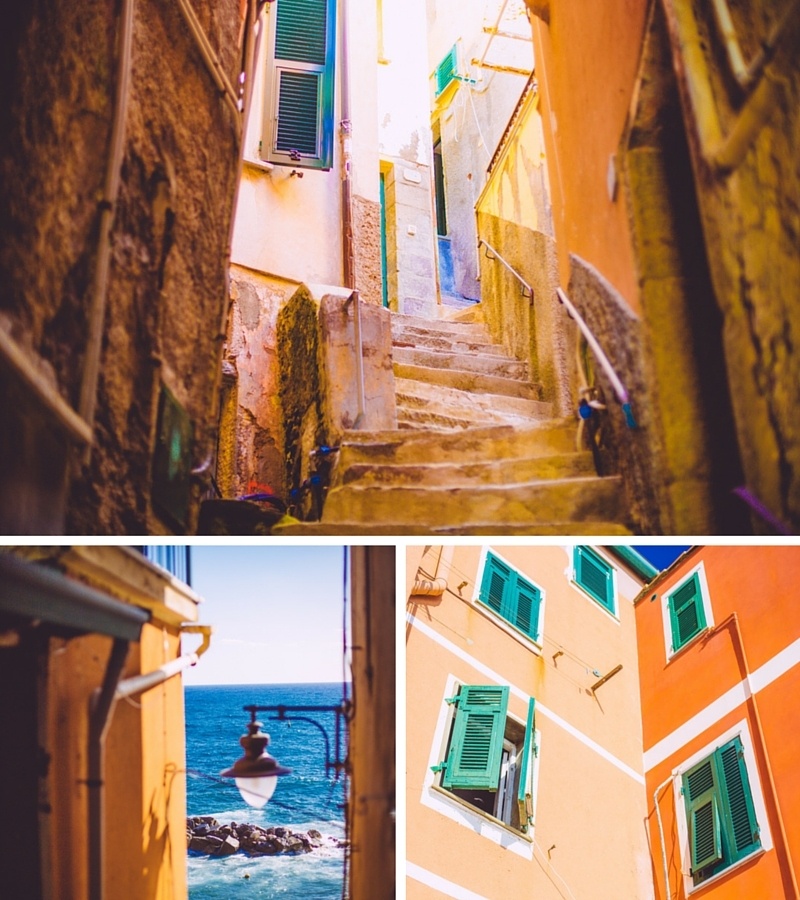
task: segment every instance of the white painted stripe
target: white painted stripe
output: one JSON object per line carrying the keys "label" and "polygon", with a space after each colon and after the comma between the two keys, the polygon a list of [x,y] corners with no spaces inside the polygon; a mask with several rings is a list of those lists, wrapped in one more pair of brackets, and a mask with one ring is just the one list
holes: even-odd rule
{"label": "white painted stripe", "polygon": [[[525,703],[529,701],[529,694],[509,682],[499,674],[451,642],[425,623],[418,621],[410,612],[407,616],[407,621],[417,630],[498,684],[508,684],[511,692]],[[645,783],[644,776],[612,754],[599,744],[577,729],[537,700],[536,711],[552,721],[604,759],[641,784]]]}
{"label": "white painted stripe", "polygon": [[741,681],[649,749],[644,754],[644,768],[647,773],[745,702],[750,694],[759,692],[800,662],[800,640],[797,640],[781,651],[751,674],[749,679]]}
{"label": "white painted stripe", "polygon": [[460,900],[489,900],[489,899],[410,862],[406,862],[406,871],[408,876],[438,891],[446,896]]}

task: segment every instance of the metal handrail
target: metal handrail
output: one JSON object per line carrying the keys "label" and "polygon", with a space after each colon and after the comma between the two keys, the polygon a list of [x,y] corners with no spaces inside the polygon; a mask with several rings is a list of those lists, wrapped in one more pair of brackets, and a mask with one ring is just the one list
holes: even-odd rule
{"label": "metal handrail", "polygon": [[485,240],[481,238],[478,241],[478,249],[482,245],[486,247],[487,251],[487,258],[491,259],[495,258],[521,283],[523,296],[529,298],[533,303],[534,297],[534,291],[532,286],[500,255],[498,251]]}
{"label": "metal handrail", "polygon": [[575,322],[611,383],[624,412],[627,425],[632,428],[637,426],[631,410],[629,395],[621,380],[617,374],[593,333],[574,305],[560,286],[557,290],[558,299],[567,310],[570,316]]}

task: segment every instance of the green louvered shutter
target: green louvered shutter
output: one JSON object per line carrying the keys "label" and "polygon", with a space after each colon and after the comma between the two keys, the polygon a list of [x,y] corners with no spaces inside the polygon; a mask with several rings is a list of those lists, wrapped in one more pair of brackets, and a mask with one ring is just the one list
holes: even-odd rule
{"label": "green louvered shutter", "polygon": [[273,87],[268,93],[268,106],[262,150],[269,161],[301,167],[331,168],[333,145],[333,102],[335,41],[335,0],[277,0],[274,13],[274,52],[272,60]]}
{"label": "green louvered shutter", "polygon": [[447,760],[442,777],[442,786],[451,789],[497,790],[499,778],[509,690],[508,686],[462,686],[456,701],[456,712]]}
{"label": "green louvered shutter", "polygon": [[577,546],[574,552],[575,581],[590,595],[611,612],[615,613],[613,582],[613,567],[589,547]]}
{"label": "green louvered shutter", "polygon": [[709,757],[683,775],[683,786],[689,830],[691,858],[691,869],[694,876],[701,870],[722,860],[722,843],[719,812],[720,798],[713,757]]}
{"label": "green louvered shutter", "polygon": [[730,862],[734,862],[761,846],[750,786],[740,738],[737,737],[716,751],[719,773],[723,788],[724,802],[724,817],[730,851]]}
{"label": "green louvered shutter", "polygon": [[520,775],[517,800],[518,804],[520,827],[523,832],[527,832],[529,827],[533,822],[533,808],[532,767],[530,761],[531,749],[534,745],[535,723],[535,699],[530,697],[524,742],[521,753],[521,760]]}
{"label": "green louvered shutter", "polygon": [[505,616],[507,609],[507,591],[511,578],[511,569],[490,553],[487,553],[479,596],[482,602],[498,613]]}
{"label": "green louvered shutter", "polygon": [[534,640],[538,640],[538,631],[539,611],[541,595],[539,590],[525,580],[518,576],[514,590],[515,596],[515,604],[513,624],[523,632]]}
{"label": "green louvered shutter", "polygon": [[672,634],[673,650],[678,650],[697,634],[706,627],[699,576],[696,572],[686,583],[682,585],[669,596],[669,608]]}
{"label": "green louvered shutter", "polygon": [[453,81],[457,74],[458,59],[457,48],[457,44],[454,44],[438,65],[434,73],[435,83],[435,97],[439,97]]}

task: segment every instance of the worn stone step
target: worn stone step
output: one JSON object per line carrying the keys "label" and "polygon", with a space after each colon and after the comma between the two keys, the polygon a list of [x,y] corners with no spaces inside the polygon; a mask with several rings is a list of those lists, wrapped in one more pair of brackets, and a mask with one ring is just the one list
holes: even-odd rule
{"label": "worn stone step", "polygon": [[554,536],[628,536],[633,533],[622,524],[615,522],[549,522],[524,524],[487,521],[481,521],[459,526],[429,526],[424,524],[402,525],[373,522],[354,522],[327,523],[321,522],[291,522],[274,526],[271,533],[276,536],[305,536],[310,537],[364,535],[487,535],[520,536],[527,535]]}
{"label": "worn stone step", "polygon": [[392,341],[393,347],[405,347],[463,354],[479,354],[504,358],[509,358],[503,346],[484,341],[480,341],[472,339],[465,339],[437,334],[420,333],[415,329],[410,330],[404,329],[399,332],[393,334]]}
{"label": "worn stone step", "polygon": [[454,416],[444,412],[422,408],[417,409],[398,405],[397,410],[398,427],[402,429],[426,429],[431,428],[455,430],[468,428],[479,423],[479,419]]}
{"label": "worn stone step", "polygon": [[464,337],[473,336],[479,339],[488,340],[488,332],[485,325],[481,322],[462,322],[443,319],[430,319],[397,313],[392,313],[391,320],[392,333],[397,329],[416,329],[423,333],[432,334],[451,335]]}
{"label": "worn stone step", "polygon": [[606,478],[588,477],[529,482],[511,485],[480,485],[448,487],[426,486],[419,487],[399,486],[374,487],[351,484],[338,486],[330,490],[325,501],[323,521],[330,524],[356,521],[389,523],[401,527],[423,524],[430,528],[467,526],[479,521],[505,522],[511,527],[556,521],[623,521],[624,515],[621,479],[618,475]]}
{"label": "worn stone step", "polygon": [[363,462],[350,465],[342,475],[342,483],[366,485],[460,487],[485,484],[504,485],[546,480],[561,480],[574,477],[592,477],[596,474],[590,452],[575,452],[552,456],[455,463],[426,463],[395,465]]}
{"label": "worn stone step", "polygon": [[348,466],[360,462],[396,464],[435,462],[464,463],[486,460],[548,456],[574,452],[577,424],[571,419],[552,419],[527,428],[516,428],[508,425],[474,427],[457,432],[449,431],[408,432],[398,431],[369,432],[349,431],[343,436],[336,473],[344,472]]}
{"label": "worn stone step", "polygon": [[424,366],[395,361],[393,366],[395,377],[411,379],[477,393],[497,394],[530,399],[540,399],[541,393],[540,386],[527,381],[460,369],[447,369],[434,366]]}
{"label": "worn stone step", "polygon": [[393,361],[401,364],[477,373],[496,377],[523,380],[527,379],[527,364],[517,360],[495,355],[463,354],[445,351],[436,351],[406,347],[393,347]]}
{"label": "worn stone step", "polygon": [[475,394],[455,388],[442,389],[441,386],[411,379],[395,378],[398,406],[417,407],[429,406],[440,412],[476,417],[488,415],[491,421],[500,421],[506,416],[515,422],[520,418],[535,420],[550,419],[553,413],[552,403],[544,401],[493,394]]}

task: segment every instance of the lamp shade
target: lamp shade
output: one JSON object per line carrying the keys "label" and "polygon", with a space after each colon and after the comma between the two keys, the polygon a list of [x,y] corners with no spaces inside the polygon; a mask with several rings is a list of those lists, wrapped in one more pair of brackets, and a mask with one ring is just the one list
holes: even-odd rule
{"label": "lamp shade", "polygon": [[269,741],[269,735],[260,731],[261,722],[251,721],[248,725],[248,732],[239,739],[245,754],[229,768],[220,773],[222,777],[233,777],[244,799],[248,804],[257,808],[263,807],[273,794],[277,784],[277,778],[290,773],[291,769],[281,766],[276,759],[265,751]]}

